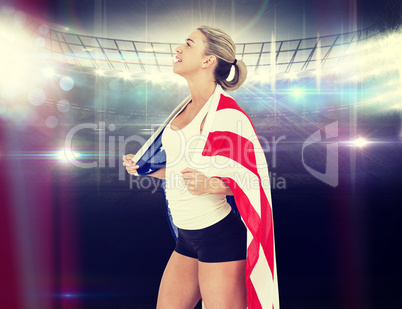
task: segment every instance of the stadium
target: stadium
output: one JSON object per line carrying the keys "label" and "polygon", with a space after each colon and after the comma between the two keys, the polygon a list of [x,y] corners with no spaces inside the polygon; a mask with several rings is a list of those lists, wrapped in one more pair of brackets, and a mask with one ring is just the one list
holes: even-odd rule
{"label": "stadium", "polygon": [[[127,174],[121,163],[122,155],[136,152],[187,93],[185,81],[172,73],[175,49],[180,42],[126,39],[77,33],[56,26],[4,4],[1,8],[0,53],[0,127],[1,207],[0,232],[5,236],[0,245],[5,253],[2,269],[5,280],[5,308],[94,308],[98,309],[155,308],[159,281],[174,244],[166,219],[161,183],[150,177],[136,178]],[[401,32],[399,25],[374,25],[341,32],[286,40],[272,35],[271,40],[236,43],[237,58],[246,62],[249,77],[242,87],[231,94],[251,118],[268,162],[272,193],[281,308],[396,308],[402,304],[397,297],[400,265],[396,252],[401,242],[400,224],[401,212],[400,176],[402,171],[401,120],[402,75]]]}

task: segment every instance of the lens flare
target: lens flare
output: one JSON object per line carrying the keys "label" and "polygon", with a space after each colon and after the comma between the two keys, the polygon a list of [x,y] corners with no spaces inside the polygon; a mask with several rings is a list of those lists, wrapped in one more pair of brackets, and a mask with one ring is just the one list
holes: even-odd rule
{"label": "lens flare", "polygon": [[60,86],[64,91],[68,91],[72,89],[74,86],[74,81],[71,77],[67,76],[64,76],[60,81]]}
{"label": "lens flare", "polygon": [[63,163],[69,163],[70,161],[75,159],[81,157],[81,153],[80,152],[72,151],[66,151],[66,149],[62,149],[56,153],[56,155],[57,159],[61,161]]}
{"label": "lens flare", "polygon": [[352,146],[354,146],[360,148],[364,147],[365,146],[369,143],[365,138],[361,137],[358,138],[352,142]]}
{"label": "lens flare", "polygon": [[42,70],[43,75],[48,78],[50,78],[54,76],[55,74],[55,69],[52,67],[46,67],[46,68]]}

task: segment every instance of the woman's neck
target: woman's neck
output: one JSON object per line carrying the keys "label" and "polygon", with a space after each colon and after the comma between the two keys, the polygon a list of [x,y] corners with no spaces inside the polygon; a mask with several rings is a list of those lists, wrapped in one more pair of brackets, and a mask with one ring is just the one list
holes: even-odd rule
{"label": "woman's neck", "polygon": [[200,80],[194,81],[187,80],[192,99],[193,104],[196,106],[202,107],[208,100],[212,95],[214,93],[217,83],[213,80],[202,80],[198,79]]}

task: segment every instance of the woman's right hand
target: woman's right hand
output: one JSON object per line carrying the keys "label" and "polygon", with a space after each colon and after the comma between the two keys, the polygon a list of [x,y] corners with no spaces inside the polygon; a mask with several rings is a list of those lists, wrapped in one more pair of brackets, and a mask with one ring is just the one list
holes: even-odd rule
{"label": "woman's right hand", "polygon": [[136,163],[131,160],[134,156],[134,154],[126,154],[128,155],[123,155],[122,160],[123,158],[123,165],[126,166],[126,169],[129,174],[134,175],[138,175],[137,170],[139,167]]}

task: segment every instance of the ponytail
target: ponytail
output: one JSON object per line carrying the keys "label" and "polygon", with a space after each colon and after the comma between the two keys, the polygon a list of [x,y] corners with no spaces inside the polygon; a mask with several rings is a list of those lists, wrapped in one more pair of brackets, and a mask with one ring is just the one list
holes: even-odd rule
{"label": "ponytail", "polygon": [[246,79],[247,75],[247,68],[245,64],[242,60],[237,60],[235,65],[234,66],[235,71],[234,76],[232,80],[227,80],[227,76],[225,79],[217,80],[217,81],[225,91],[232,91],[237,89],[243,84]]}

